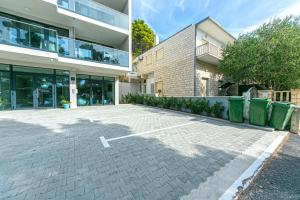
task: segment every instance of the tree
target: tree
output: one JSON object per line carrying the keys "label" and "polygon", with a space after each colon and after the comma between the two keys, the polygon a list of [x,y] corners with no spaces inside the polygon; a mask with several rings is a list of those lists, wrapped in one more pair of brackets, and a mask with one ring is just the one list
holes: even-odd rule
{"label": "tree", "polygon": [[271,22],[264,24],[254,31],[240,36],[234,43],[235,44],[226,46],[223,52],[224,59],[221,62],[220,68],[224,75],[236,82],[246,84],[253,83],[262,84],[275,90],[287,90],[300,87],[300,22],[299,17],[287,17],[284,19],[276,19]]}
{"label": "tree", "polygon": [[133,56],[135,57],[143,53],[148,50],[154,46],[154,34],[153,30],[142,20],[138,19],[132,23],[132,42],[133,40],[132,48]]}

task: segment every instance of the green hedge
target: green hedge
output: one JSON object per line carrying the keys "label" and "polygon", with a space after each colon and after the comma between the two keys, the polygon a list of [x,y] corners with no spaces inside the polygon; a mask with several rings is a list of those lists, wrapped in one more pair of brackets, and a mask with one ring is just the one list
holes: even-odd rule
{"label": "green hedge", "polygon": [[122,96],[121,103],[137,104],[141,104],[149,106],[159,107],[169,109],[175,110],[179,111],[190,112],[194,114],[205,115],[220,118],[222,118],[223,113],[225,109],[221,102],[217,102],[211,106],[209,106],[209,102],[205,99],[201,100],[196,100],[192,101],[191,99],[178,98],[172,97],[156,97],[147,95],[131,94],[127,94],[129,95]]}

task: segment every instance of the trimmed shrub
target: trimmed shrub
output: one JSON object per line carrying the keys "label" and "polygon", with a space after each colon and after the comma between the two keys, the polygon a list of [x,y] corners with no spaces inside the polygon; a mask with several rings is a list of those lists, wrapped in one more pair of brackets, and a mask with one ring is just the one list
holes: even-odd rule
{"label": "trimmed shrub", "polygon": [[211,108],[211,113],[215,116],[213,117],[222,118],[223,113],[225,109],[225,108],[222,104],[221,102],[216,102]]}
{"label": "trimmed shrub", "polygon": [[199,99],[194,101],[191,99],[180,99],[173,97],[158,97],[146,95],[132,94],[127,94],[129,95],[122,96],[122,100],[121,100],[123,103],[142,104],[149,106],[161,107],[164,108],[169,109],[173,109],[179,111],[183,111],[190,112],[194,114],[211,115],[214,117],[221,118],[223,113],[225,109],[221,102],[217,102],[213,105],[210,108],[208,100],[202,99],[204,100],[199,100]]}

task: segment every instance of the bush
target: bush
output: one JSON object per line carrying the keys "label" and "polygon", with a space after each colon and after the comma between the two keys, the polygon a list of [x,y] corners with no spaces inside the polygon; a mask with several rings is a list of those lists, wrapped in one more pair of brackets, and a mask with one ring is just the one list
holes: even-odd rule
{"label": "bush", "polygon": [[222,118],[222,115],[225,109],[225,108],[222,104],[221,102],[216,102],[211,108],[211,113],[215,116],[213,117]]}
{"label": "bush", "polygon": [[190,106],[191,112],[194,114],[203,114],[205,111],[206,113],[209,107],[208,104],[209,103],[205,100],[195,100],[197,101],[193,101]]}
{"label": "bush", "polygon": [[122,102],[126,103],[139,104],[143,104],[149,106],[161,107],[163,108],[170,109],[174,109],[180,111],[184,109],[188,112],[190,111],[191,113],[196,114],[202,114],[211,115],[218,118],[221,118],[223,113],[225,109],[221,102],[217,102],[212,106],[210,107],[208,101],[204,99],[202,100],[197,99],[199,100],[192,101],[192,99],[180,99],[173,97],[158,97],[146,95],[134,94],[127,94],[129,95],[122,96]]}

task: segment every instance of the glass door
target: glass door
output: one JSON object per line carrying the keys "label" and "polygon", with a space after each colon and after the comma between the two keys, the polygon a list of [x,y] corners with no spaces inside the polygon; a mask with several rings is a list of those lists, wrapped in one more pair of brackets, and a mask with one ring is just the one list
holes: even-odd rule
{"label": "glass door", "polygon": [[33,103],[33,75],[21,74],[16,74],[15,77],[15,83],[16,101],[16,108],[33,108],[34,104]]}
{"label": "glass door", "polygon": [[78,92],[77,97],[77,102],[78,106],[86,106],[90,105],[90,95],[91,91],[90,84],[90,77],[87,75],[78,75],[77,78],[77,88]]}
{"label": "glass door", "polygon": [[53,107],[53,77],[51,76],[40,75],[36,75],[35,78],[36,94],[37,106],[38,108],[42,108]]}
{"label": "glass door", "polygon": [[103,103],[102,96],[103,98],[103,77],[92,77],[92,105],[102,105]]}
{"label": "glass door", "polygon": [[113,81],[103,79],[105,80],[104,85],[104,97],[103,104],[106,105],[113,105],[115,102],[114,95],[115,91],[114,89],[115,85]]}

